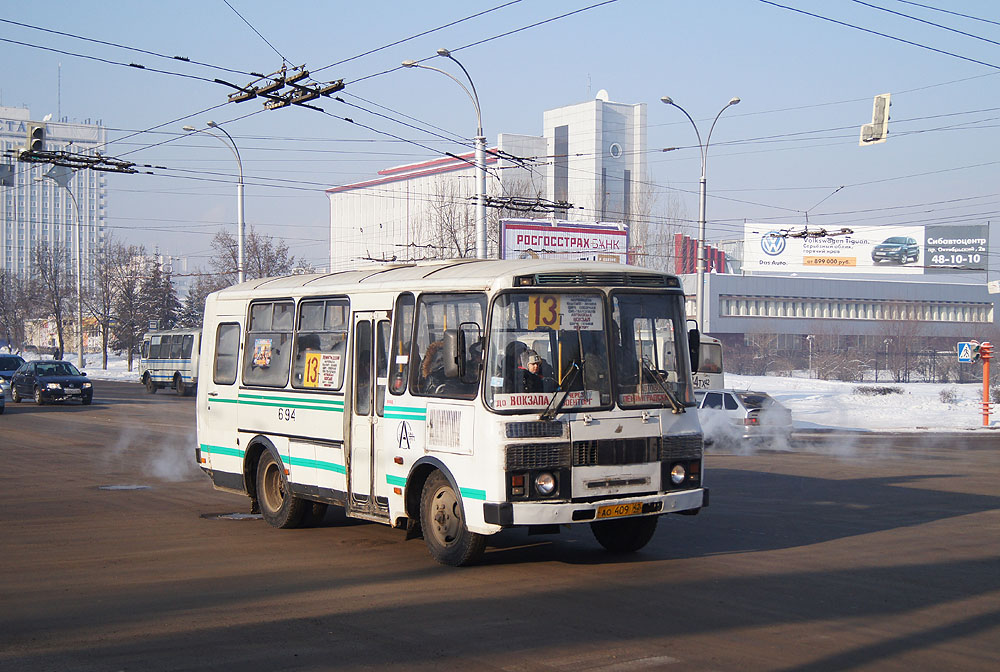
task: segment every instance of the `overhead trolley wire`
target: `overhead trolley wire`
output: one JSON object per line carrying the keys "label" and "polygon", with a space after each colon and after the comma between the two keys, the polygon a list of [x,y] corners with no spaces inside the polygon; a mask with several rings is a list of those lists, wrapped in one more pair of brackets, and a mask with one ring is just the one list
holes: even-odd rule
{"label": "overhead trolley wire", "polygon": [[252,76],[253,73],[207,63],[180,56],[173,56],[131,46],[97,39],[33,25],[8,19],[0,18],[0,22],[80,40],[127,50],[170,60],[178,61],[238,74]]}
{"label": "overhead trolley wire", "polygon": [[801,14],[882,37],[907,44],[941,54],[996,69],[1000,69],[1000,65],[990,63],[924,44],[853,24],[778,3],[771,0],[758,0],[758,2]]}

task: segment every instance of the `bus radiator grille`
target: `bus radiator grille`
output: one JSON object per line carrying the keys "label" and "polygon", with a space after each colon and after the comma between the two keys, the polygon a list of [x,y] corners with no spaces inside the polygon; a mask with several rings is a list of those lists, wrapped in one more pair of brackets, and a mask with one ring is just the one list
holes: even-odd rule
{"label": "bus radiator grille", "polygon": [[658,436],[646,438],[604,439],[573,442],[573,466],[607,466],[646,463],[659,461],[660,449]]}
{"label": "bus radiator grille", "polygon": [[703,438],[699,435],[693,435],[689,436],[672,436],[664,437],[660,440],[659,453],[659,460],[662,462],[672,461],[680,459],[698,459],[702,457],[703,453]]}
{"label": "bus radiator grille", "polygon": [[527,422],[517,422],[507,423],[505,427],[505,432],[506,438],[556,438],[563,437],[565,433],[566,424],[559,422],[529,421]]}
{"label": "bus radiator grille", "polygon": [[510,471],[565,466],[570,463],[571,448],[569,443],[547,443],[545,444],[522,444],[506,446],[506,470]]}

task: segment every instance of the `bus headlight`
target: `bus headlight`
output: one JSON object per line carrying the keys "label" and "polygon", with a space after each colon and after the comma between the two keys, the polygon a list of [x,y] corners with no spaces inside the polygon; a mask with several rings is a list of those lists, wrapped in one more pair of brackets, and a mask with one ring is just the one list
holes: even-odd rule
{"label": "bus headlight", "polygon": [[673,466],[670,472],[671,481],[676,485],[680,485],[686,479],[686,471],[683,465],[678,463]]}
{"label": "bus headlight", "polygon": [[536,491],[541,495],[548,496],[555,492],[557,483],[555,476],[549,472],[543,472],[536,477],[534,483]]}

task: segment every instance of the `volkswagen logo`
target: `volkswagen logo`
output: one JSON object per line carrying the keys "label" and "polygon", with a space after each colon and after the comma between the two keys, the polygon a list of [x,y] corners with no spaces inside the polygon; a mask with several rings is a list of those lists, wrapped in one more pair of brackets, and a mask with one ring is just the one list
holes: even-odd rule
{"label": "volkswagen logo", "polygon": [[771,231],[764,235],[761,240],[761,247],[764,253],[770,256],[776,256],[780,254],[784,251],[786,244],[785,238],[779,233],[775,231]]}

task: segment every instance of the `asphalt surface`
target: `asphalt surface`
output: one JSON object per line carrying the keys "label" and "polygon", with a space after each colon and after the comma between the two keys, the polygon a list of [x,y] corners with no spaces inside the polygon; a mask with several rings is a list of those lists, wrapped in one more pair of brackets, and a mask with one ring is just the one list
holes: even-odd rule
{"label": "asphalt surface", "polygon": [[583,525],[554,536],[531,536],[514,529],[491,538],[483,565],[455,570],[435,564],[420,540],[405,540],[402,530],[345,519],[333,510],[316,529],[276,530],[247,514],[247,498],[215,491],[194,464],[194,400],[163,391],[148,396],[138,384],[98,382],[93,406],[11,404],[0,418],[4,467],[0,481],[0,670],[362,670],[391,668],[425,670],[996,670],[1000,659],[1000,434],[802,435],[788,450],[709,454],[706,480],[712,489],[711,507],[694,517],[665,516],[651,544],[635,555],[620,558],[605,553]]}

